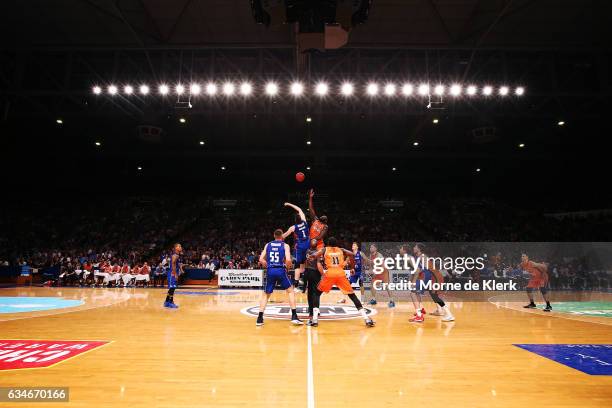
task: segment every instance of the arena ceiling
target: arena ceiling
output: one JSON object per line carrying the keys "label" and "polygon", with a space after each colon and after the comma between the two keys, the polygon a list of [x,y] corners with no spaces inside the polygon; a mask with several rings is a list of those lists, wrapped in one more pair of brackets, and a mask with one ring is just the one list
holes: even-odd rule
{"label": "arena ceiling", "polygon": [[[14,153],[2,165],[6,183],[23,187],[29,179],[42,180],[41,185],[57,186],[57,180],[70,180],[83,187],[83,180],[97,180],[106,187],[124,182],[131,186],[154,185],[177,179],[195,185],[204,181],[224,185],[233,180],[253,185],[281,169],[289,180],[296,169],[312,168],[308,180],[321,182],[352,178],[410,183],[418,176],[430,182],[455,186],[460,190],[477,186],[485,191],[520,187],[525,179],[536,189],[556,178],[560,184],[601,171],[607,161],[604,149],[592,149],[610,129],[603,119],[609,110],[611,45],[610,2],[590,0],[374,0],[367,23],[354,28],[344,49],[309,53],[306,61],[296,53],[295,35],[292,26],[265,27],[254,22],[248,0],[65,0],[61,1],[7,0],[0,2],[0,125],[2,150]],[[528,88],[524,98],[507,101],[449,101],[438,109],[428,109],[420,100],[406,103],[352,103],[261,99],[248,103],[195,103],[191,110],[167,100],[97,97],[91,93],[91,84],[132,81],[169,81],[196,76],[204,79],[246,76],[258,79],[294,79],[303,64],[306,80],[353,78],[360,80],[413,77],[431,79],[520,84]],[[155,142],[142,136],[141,125],[161,127],[163,136]],[[30,173],[14,174],[10,170],[21,165],[22,155],[27,154]],[[575,169],[576,155],[592,158]],[[475,182],[475,169],[483,167]]]}
{"label": "arena ceiling", "polygon": [[[254,23],[248,0],[69,0],[57,1],[35,0],[6,0],[0,3],[1,43],[3,49],[20,49],[32,47],[77,48],[107,47],[112,48],[172,47],[218,48],[237,47],[268,48],[277,47],[292,48],[294,44],[293,27],[283,25],[269,29]],[[359,48],[499,48],[608,49],[612,30],[609,23],[609,6],[607,1],[580,0],[374,0],[367,24],[357,27],[351,34],[348,46]]]}

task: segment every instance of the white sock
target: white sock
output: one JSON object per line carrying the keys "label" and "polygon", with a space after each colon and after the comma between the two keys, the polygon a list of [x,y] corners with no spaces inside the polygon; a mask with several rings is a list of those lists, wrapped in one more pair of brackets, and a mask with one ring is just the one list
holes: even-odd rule
{"label": "white sock", "polygon": [[359,309],[361,310],[359,311],[361,315],[364,319],[365,320],[367,321],[369,318],[366,313],[366,312],[365,308],[361,308],[363,309]]}
{"label": "white sock", "polygon": [[313,308],[313,319],[312,317],[313,322],[317,322],[318,321],[318,317],[320,312],[319,308]]}
{"label": "white sock", "polygon": [[417,308],[416,311],[416,313],[417,317],[421,317],[422,315],[421,308]]}
{"label": "white sock", "polygon": [[442,307],[443,313],[444,311],[445,316],[452,316],[452,314],[448,306],[449,305],[444,305],[446,306]]}

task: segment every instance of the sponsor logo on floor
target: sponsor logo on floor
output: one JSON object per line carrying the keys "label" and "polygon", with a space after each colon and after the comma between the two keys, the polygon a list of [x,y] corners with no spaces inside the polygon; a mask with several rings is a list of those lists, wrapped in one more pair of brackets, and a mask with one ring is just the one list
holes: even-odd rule
{"label": "sponsor logo on floor", "polygon": [[[319,320],[342,320],[360,318],[361,316],[359,312],[354,306],[336,305],[321,305]],[[290,320],[291,316],[291,309],[289,305],[285,304],[277,304],[273,305],[267,305],[264,314],[264,318],[275,319]],[[259,312],[259,305],[252,305],[241,310],[241,313],[250,316],[257,317]],[[297,305],[296,309],[299,317],[304,318],[308,317],[308,305]],[[376,309],[364,307],[367,314],[371,316],[377,314]]]}
{"label": "sponsor logo on floor", "polygon": [[612,317],[612,302],[598,301],[589,301],[585,302],[553,302],[553,311],[560,312],[576,315],[606,317]]}
{"label": "sponsor logo on floor", "polygon": [[0,340],[0,370],[11,370],[50,367],[64,361],[100,347],[110,342],[108,341],[77,341],[47,340]]}
{"label": "sponsor logo on floor", "polygon": [[39,311],[49,310],[73,307],[79,306],[84,304],[83,300],[64,299],[60,297],[0,297],[0,313],[13,313]]}
{"label": "sponsor logo on floor", "polygon": [[518,347],[590,375],[612,375],[612,344],[513,344]]}

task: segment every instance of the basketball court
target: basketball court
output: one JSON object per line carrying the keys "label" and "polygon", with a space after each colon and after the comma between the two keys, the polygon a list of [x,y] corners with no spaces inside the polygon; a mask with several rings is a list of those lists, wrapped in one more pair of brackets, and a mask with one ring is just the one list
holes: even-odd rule
{"label": "basketball court", "polygon": [[[278,319],[267,318],[264,327],[255,327],[255,316],[247,311],[258,303],[259,291],[187,287],[176,292],[177,311],[160,308],[165,292],[156,289],[6,288],[0,290],[1,298],[27,296],[34,308],[39,297],[81,301],[81,305],[47,310],[0,314],[3,344],[7,339],[46,341],[57,344],[66,341],[96,341],[104,344],[44,368],[23,369],[29,364],[21,359],[21,368],[4,369],[12,364],[0,359],[3,372],[0,386],[70,386],[70,407],[106,406],[121,407],[283,406],[300,407],[374,406],[401,407],[409,405],[446,406],[462,401],[461,406],[491,406],[506,407],[533,404],[548,407],[570,406],[603,407],[612,402],[612,379],[610,365],[612,322],[610,318],[558,312],[523,311],[517,294],[496,294],[493,300],[451,304],[457,321],[443,324],[438,317],[428,316],[423,325],[407,323],[413,309],[403,302],[394,310],[380,304],[371,315],[377,322],[376,328],[365,328],[360,318],[350,318],[355,308],[337,304],[338,293],[324,294],[320,327],[292,326],[282,314],[285,293],[274,294],[266,314],[277,314]],[[607,362],[595,370],[602,375],[591,375],[583,371],[593,369],[593,345],[577,351],[583,357],[557,352],[570,366],[516,346],[520,344],[575,345],[607,344]],[[588,299],[611,312],[612,294],[583,294]],[[300,305],[305,303],[304,295],[298,295]]]}

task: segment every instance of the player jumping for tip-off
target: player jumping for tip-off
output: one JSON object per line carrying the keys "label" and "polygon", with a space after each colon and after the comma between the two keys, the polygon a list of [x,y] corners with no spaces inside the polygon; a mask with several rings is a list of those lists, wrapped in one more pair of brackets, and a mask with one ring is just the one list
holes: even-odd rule
{"label": "player jumping for tip-off", "polygon": [[289,227],[283,234],[283,239],[294,233],[295,238],[295,253],[296,263],[298,266],[295,270],[295,278],[294,283],[297,287],[301,276],[304,271],[306,260],[306,254],[310,246],[309,231],[309,227],[304,213],[301,208],[293,204],[286,202],[284,205],[293,209],[296,211],[300,221],[297,223]]}
{"label": "player jumping for tip-off", "polygon": [[323,240],[326,235],[328,231],[328,220],[327,216],[323,215],[319,218],[316,214],[313,203],[313,198],[315,194],[313,188],[309,192],[309,212],[311,217],[311,221],[310,234],[309,238],[317,240],[317,249],[320,249],[324,247],[324,244]]}

